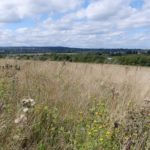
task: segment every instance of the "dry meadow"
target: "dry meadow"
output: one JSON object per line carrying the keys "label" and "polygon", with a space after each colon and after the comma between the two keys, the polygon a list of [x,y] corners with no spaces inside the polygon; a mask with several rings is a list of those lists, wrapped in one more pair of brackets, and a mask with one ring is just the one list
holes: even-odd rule
{"label": "dry meadow", "polygon": [[[150,96],[150,68],[142,67],[136,67],[115,65],[76,63],[43,61],[31,61],[7,59],[0,60],[0,150],[19,150],[23,149],[30,150],[50,150],[60,150],[73,150],[113,150],[125,149],[128,150],[133,149],[140,150],[149,149],[150,144],[149,129],[149,112],[147,108],[149,104]],[[28,100],[31,99],[35,102],[29,105],[22,104],[22,100]]]}

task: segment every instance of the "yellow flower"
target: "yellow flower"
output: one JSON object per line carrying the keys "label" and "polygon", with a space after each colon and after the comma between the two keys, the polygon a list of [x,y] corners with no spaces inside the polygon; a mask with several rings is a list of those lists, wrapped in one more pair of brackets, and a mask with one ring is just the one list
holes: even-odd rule
{"label": "yellow flower", "polygon": [[101,142],[104,140],[102,137],[98,140]]}
{"label": "yellow flower", "polygon": [[99,115],[99,113],[97,112],[94,114]]}
{"label": "yellow flower", "polygon": [[89,132],[88,131],[88,135],[91,135],[93,133]]}
{"label": "yellow flower", "polygon": [[106,135],[110,135],[110,132],[108,131],[107,130]]}
{"label": "yellow flower", "polygon": [[106,133],[106,137],[108,138],[111,137],[111,134],[108,130]]}

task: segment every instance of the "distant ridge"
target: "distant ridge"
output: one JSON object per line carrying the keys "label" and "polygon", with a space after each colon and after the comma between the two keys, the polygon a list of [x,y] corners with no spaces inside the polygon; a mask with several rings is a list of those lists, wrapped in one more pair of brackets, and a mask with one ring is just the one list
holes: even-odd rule
{"label": "distant ridge", "polygon": [[25,46],[19,47],[15,46],[17,47],[0,47],[0,53],[3,54],[17,54],[21,53],[19,54],[26,53],[54,53],[52,52],[57,53],[67,53],[84,52],[93,52],[110,53],[131,53],[129,52],[134,53],[146,53],[150,50],[146,49],[148,50],[142,49],[132,49],[116,48],[111,48],[113,49],[109,48],[108,49],[106,48],[80,48],[64,47],[59,46],[57,47],[44,47],[40,46],[42,47],[35,46],[35,47],[30,46],[32,47]]}

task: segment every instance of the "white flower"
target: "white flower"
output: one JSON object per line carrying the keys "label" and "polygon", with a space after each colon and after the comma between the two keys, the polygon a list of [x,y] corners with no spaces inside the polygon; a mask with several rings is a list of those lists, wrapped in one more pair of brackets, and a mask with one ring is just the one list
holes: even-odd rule
{"label": "white flower", "polygon": [[146,101],[150,101],[150,98],[147,97],[143,100]]}
{"label": "white flower", "polygon": [[144,100],[146,104],[150,104],[150,98],[146,97],[148,98],[145,98]]}
{"label": "white flower", "polygon": [[20,118],[17,118],[17,120],[16,118],[14,122],[17,124],[20,122]]}
{"label": "white flower", "polygon": [[22,102],[23,107],[27,107],[29,104],[29,100],[27,99],[23,99]]}
{"label": "white flower", "polygon": [[31,99],[29,99],[29,100],[31,104],[31,106],[34,106],[35,104],[35,100]]}
{"label": "white flower", "polygon": [[33,107],[35,104],[35,100],[31,99],[23,99],[22,102],[23,107],[28,108]]}
{"label": "white flower", "polygon": [[23,108],[23,112],[26,113],[30,110],[27,108]]}
{"label": "white flower", "polygon": [[27,120],[27,116],[26,118],[25,114],[21,114],[18,118],[15,119],[15,123],[17,124],[21,123],[25,123]]}

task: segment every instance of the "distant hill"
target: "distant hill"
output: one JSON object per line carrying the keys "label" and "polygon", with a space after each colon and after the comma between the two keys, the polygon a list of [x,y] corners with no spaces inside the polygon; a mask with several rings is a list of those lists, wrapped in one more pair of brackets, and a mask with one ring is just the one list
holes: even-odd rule
{"label": "distant hill", "polygon": [[98,49],[86,48],[78,48],[62,47],[0,47],[0,54],[13,54],[30,53],[69,53],[86,52],[95,52],[116,54],[119,53],[123,54],[130,53],[128,54],[133,53],[148,53],[149,51],[150,50],[134,49],[121,49],[123,48],[117,49],[108,49],[102,48]]}

